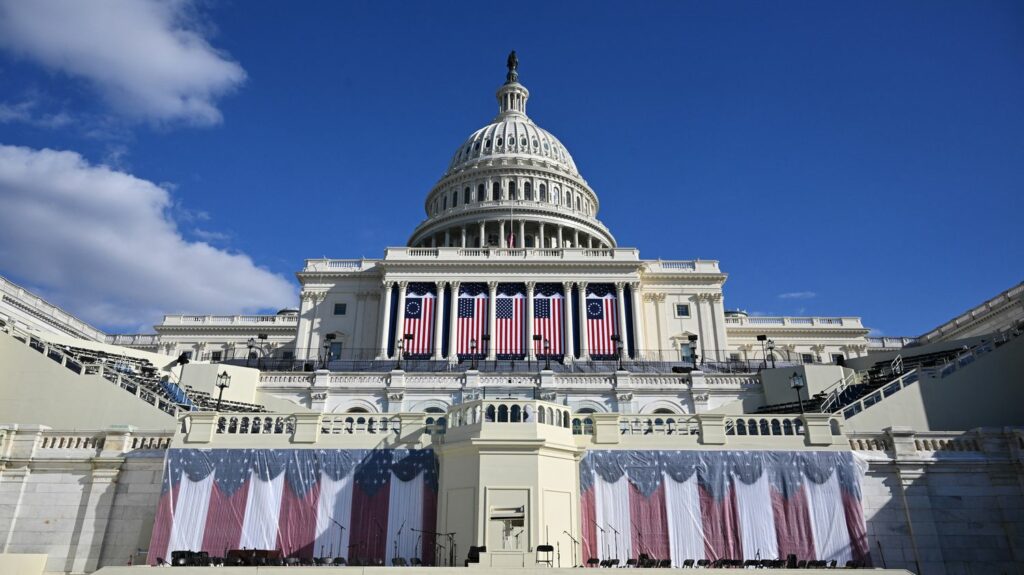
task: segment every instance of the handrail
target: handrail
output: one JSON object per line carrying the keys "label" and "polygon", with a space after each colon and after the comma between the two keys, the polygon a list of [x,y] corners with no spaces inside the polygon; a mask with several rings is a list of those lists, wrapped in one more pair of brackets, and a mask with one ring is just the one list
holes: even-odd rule
{"label": "handrail", "polygon": [[843,392],[851,386],[857,379],[857,373],[852,371],[848,374],[844,373],[843,377],[828,387],[821,393],[828,393],[828,397],[821,403],[820,410],[823,413],[831,413],[838,402]]}

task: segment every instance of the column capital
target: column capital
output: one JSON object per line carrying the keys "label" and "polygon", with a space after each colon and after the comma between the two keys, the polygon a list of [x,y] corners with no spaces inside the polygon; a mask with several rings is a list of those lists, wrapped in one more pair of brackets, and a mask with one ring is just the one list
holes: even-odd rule
{"label": "column capital", "polygon": [[616,290],[620,293],[624,291],[625,287],[627,284],[627,282],[616,282],[615,285]]}
{"label": "column capital", "polygon": [[494,292],[496,292],[499,282],[495,281],[489,281],[487,283],[489,291]]}
{"label": "column capital", "polygon": [[641,285],[641,282],[637,281],[631,281],[633,282],[629,282],[629,285],[634,292],[636,292],[640,289]]}
{"label": "column capital", "polygon": [[384,289],[390,289],[394,287],[395,282],[391,280],[383,280],[382,279],[381,284]]}
{"label": "column capital", "polygon": [[457,280],[453,280],[448,282],[450,285],[453,291],[453,293],[458,290],[459,286],[460,286],[461,282]]}
{"label": "column capital", "polygon": [[396,282],[399,288],[403,290],[404,291],[408,287],[409,281],[405,280],[403,281],[398,281]]}
{"label": "column capital", "polygon": [[437,289],[439,293],[437,294],[440,295],[440,291],[443,290],[446,281],[441,280],[437,280],[434,282]]}
{"label": "column capital", "polygon": [[564,289],[566,293],[565,295],[568,295],[568,293],[572,288],[572,284],[576,282],[568,281],[563,281],[562,284]]}
{"label": "column capital", "polygon": [[585,294],[585,292],[589,284],[589,282],[585,281],[579,281],[578,284],[578,288],[581,292]]}
{"label": "column capital", "polygon": [[527,292],[533,292],[535,289],[537,282],[535,281],[527,281],[525,282],[524,282]]}

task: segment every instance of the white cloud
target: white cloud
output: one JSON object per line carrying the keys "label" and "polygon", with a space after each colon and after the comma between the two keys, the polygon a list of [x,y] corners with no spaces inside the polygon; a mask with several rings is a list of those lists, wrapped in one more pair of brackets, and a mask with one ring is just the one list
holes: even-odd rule
{"label": "white cloud", "polygon": [[790,292],[779,294],[777,298],[784,299],[811,299],[816,297],[816,293],[812,291],[800,291],[798,292]]}
{"label": "white cloud", "polygon": [[249,256],[184,239],[171,215],[171,193],[156,184],[101,165],[92,165],[75,152],[0,145],[0,270],[43,290],[47,297],[95,324],[116,327],[133,327],[157,321],[163,313],[185,312],[233,314],[296,304],[295,287],[283,277],[256,266]]}
{"label": "white cloud", "polygon": [[5,102],[0,102],[0,124],[7,123],[24,123],[43,128],[51,129],[62,128],[73,122],[72,117],[65,112],[49,113],[36,113],[37,103],[30,100],[26,100],[13,104]]}
{"label": "white cloud", "polygon": [[17,54],[47,67],[90,82],[116,111],[131,117],[163,123],[177,121],[203,125],[217,124],[223,119],[215,100],[239,86],[247,77],[242,67],[211,46],[204,37],[190,1],[184,0],[100,0],[87,2],[75,0],[0,0],[0,44]]}

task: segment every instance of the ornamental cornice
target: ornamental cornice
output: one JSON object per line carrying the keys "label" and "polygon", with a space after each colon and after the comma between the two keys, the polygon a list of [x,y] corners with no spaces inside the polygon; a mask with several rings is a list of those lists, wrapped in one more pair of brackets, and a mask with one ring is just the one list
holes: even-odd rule
{"label": "ornamental cornice", "polygon": [[664,302],[666,298],[666,294],[662,292],[645,292],[643,296],[644,301],[659,302]]}
{"label": "ornamental cornice", "polygon": [[752,336],[764,334],[770,337],[815,336],[840,337],[865,337],[870,331],[865,328],[833,328],[825,326],[811,327],[793,327],[779,328],[775,326],[771,328],[764,326],[747,326],[739,327],[726,325],[726,337],[741,336]]}

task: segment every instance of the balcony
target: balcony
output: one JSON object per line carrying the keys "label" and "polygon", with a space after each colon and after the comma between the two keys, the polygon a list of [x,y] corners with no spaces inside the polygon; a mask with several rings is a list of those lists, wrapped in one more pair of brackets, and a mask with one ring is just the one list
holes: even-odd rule
{"label": "balcony", "polygon": [[432,260],[443,261],[514,261],[518,260],[539,261],[564,261],[581,262],[606,261],[639,262],[639,251],[633,248],[501,248],[491,247],[481,248],[443,247],[423,248],[393,247],[386,249],[385,262],[395,262]]}
{"label": "balcony", "polygon": [[726,317],[725,322],[728,328],[763,328],[802,329],[811,327],[818,328],[851,329],[864,329],[860,317],[808,317],[758,316],[748,317],[738,316],[736,317]]}

